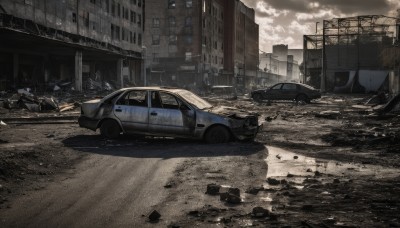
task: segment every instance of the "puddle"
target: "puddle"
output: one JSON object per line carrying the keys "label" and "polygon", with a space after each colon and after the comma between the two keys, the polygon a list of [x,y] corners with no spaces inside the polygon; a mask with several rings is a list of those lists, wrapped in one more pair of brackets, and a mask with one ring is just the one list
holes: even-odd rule
{"label": "puddle", "polygon": [[332,160],[318,159],[301,155],[278,148],[274,147],[267,147],[269,155],[266,160],[268,167],[267,178],[287,178],[288,173],[294,175],[294,179],[300,177],[314,176],[315,170],[323,174],[327,174],[340,177],[345,177],[368,176],[379,178],[383,177],[388,178],[399,176],[399,169],[390,168],[374,165],[367,165],[355,163],[344,163]]}

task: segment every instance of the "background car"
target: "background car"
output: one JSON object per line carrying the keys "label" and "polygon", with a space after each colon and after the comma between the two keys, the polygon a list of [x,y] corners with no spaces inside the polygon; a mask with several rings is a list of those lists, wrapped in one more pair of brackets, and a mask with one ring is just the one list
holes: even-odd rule
{"label": "background car", "polygon": [[265,100],[271,101],[272,100],[294,100],[300,102],[310,103],[311,100],[321,98],[321,94],[320,91],[308,85],[297,83],[278,83],[268,88],[255,90],[251,92],[252,99],[258,102]]}
{"label": "background car", "polygon": [[133,87],[131,88],[125,88],[114,92],[102,99],[89,101],[82,104],[81,109],[81,115],[78,120],[80,126],[86,128],[96,131],[98,128],[103,136],[107,138],[116,138],[122,133],[130,134],[153,135],[203,139],[209,143],[224,143],[233,138],[242,140],[249,139],[253,139],[256,135],[260,126],[258,123],[258,115],[234,108],[213,106],[203,99],[189,91],[183,89],[179,89],[158,87]]}

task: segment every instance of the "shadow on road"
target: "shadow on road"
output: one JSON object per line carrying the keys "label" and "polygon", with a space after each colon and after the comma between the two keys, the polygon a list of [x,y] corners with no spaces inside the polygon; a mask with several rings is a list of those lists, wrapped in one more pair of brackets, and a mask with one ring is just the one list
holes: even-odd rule
{"label": "shadow on road", "polygon": [[125,157],[146,158],[161,158],[165,159],[181,157],[207,157],[230,156],[241,156],[250,155],[266,149],[264,144],[253,142],[249,143],[241,142],[233,142],[225,144],[206,144],[200,141],[187,139],[179,139],[159,137],[142,137],[138,138],[133,136],[123,136],[116,140],[107,140],[98,135],[77,135],[61,141],[64,145],[77,151],[96,154]]}

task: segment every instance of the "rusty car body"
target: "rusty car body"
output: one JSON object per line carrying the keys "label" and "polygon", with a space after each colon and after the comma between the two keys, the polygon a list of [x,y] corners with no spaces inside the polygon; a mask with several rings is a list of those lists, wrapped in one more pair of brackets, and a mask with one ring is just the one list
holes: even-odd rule
{"label": "rusty car body", "polygon": [[320,91],[308,85],[303,84],[299,83],[278,83],[268,88],[255,90],[251,92],[251,98],[258,102],[265,100],[271,101],[272,100],[294,100],[298,102],[310,103],[311,100],[321,98],[321,94]]}
{"label": "rusty car body", "polygon": [[240,140],[253,139],[259,131],[258,115],[233,108],[220,106],[216,108],[203,99],[189,91],[182,89],[158,87],[132,87],[118,90],[101,99],[94,100],[83,103],[81,107],[81,114],[78,120],[80,126],[86,128],[96,131],[98,128],[103,136],[109,138],[117,138],[121,133],[128,134],[133,134],[177,137],[203,139],[209,143],[224,143],[234,138]]}

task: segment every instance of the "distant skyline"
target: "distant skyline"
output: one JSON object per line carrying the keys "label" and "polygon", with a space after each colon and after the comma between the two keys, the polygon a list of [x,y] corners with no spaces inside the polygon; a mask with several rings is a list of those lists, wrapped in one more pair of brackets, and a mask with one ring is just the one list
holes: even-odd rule
{"label": "distant skyline", "polygon": [[400,9],[400,0],[310,0],[241,0],[249,7],[254,8],[256,15],[256,21],[259,25],[260,42],[260,50],[267,52],[272,52],[272,45],[279,44],[288,44],[290,49],[303,49],[303,35],[308,34],[315,34],[316,28],[316,22],[320,22],[318,25],[318,30],[322,29],[322,20],[327,20],[335,18],[356,16],[363,15],[383,15],[397,17],[397,9]]}

